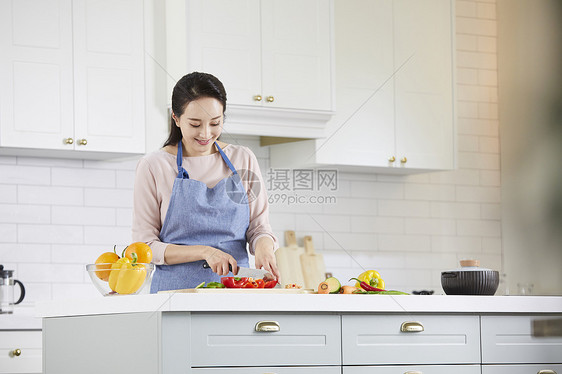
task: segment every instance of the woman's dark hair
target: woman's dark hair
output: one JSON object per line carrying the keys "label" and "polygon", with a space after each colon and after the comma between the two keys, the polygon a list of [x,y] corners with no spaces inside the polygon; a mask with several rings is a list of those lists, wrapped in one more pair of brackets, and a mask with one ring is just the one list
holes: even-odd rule
{"label": "woman's dark hair", "polygon": [[[208,97],[217,99],[223,106],[223,115],[226,109],[226,103],[227,97],[225,89],[222,83],[214,76],[207,73],[193,72],[181,78],[176,84],[173,90],[172,97],[172,111],[178,119],[182,115],[187,105],[193,101],[201,98]],[[170,127],[168,139],[165,141],[164,146],[171,145],[177,145],[181,140],[182,136],[180,128],[176,126],[172,115],[170,118]]]}

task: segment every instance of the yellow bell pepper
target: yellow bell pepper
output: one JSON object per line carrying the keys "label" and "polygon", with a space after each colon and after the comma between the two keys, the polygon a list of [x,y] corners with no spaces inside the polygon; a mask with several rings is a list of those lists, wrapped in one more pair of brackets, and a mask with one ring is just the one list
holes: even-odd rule
{"label": "yellow bell pepper", "polygon": [[[385,283],[378,272],[374,270],[367,270],[359,275],[357,278],[358,279],[362,282],[364,282],[374,287],[382,289],[385,289]],[[355,286],[359,288],[360,288],[360,282],[357,282]]]}
{"label": "yellow bell pepper", "polygon": [[119,294],[131,294],[140,289],[146,277],[146,270],[144,265],[136,263],[136,258],[132,263],[129,258],[123,257],[111,265],[111,273],[108,280],[110,288],[115,292]]}

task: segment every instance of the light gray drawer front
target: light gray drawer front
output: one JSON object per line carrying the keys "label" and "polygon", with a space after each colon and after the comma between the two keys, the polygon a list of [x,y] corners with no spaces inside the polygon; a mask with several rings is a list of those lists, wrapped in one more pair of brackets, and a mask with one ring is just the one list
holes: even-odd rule
{"label": "light gray drawer front", "polygon": [[[403,315],[343,315],[342,320],[342,331],[343,359],[344,365],[411,364],[475,364],[480,362],[479,316]],[[425,328],[423,332],[400,332],[401,324],[409,321],[418,322]]]}
{"label": "light gray drawer front", "polygon": [[321,367],[304,367],[250,367],[228,368],[196,368],[191,370],[191,373],[196,374],[224,374],[228,373],[239,374],[341,374],[341,366]]}
{"label": "light gray drawer front", "polygon": [[539,374],[537,373],[546,374],[562,374],[562,365],[556,364],[538,364],[534,365],[482,365],[482,374]]}
{"label": "light gray drawer front", "polygon": [[[192,367],[207,366],[281,366],[289,363],[293,365],[341,365],[341,342],[340,315],[311,315],[247,313],[241,314],[209,313],[193,313],[191,323],[192,332],[191,337],[191,357]],[[254,329],[259,321],[274,321],[279,324],[280,330],[276,332],[258,332]]]}
{"label": "light gray drawer front", "polygon": [[532,337],[532,321],[535,319],[550,319],[553,317],[527,316],[481,316],[482,342],[482,363],[489,363],[509,364],[518,363],[562,363],[562,337]]}
{"label": "light gray drawer front", "polygon": [[[42,332],[39,330],[33,330],[21,331],[10,330],[6,331],[0,331],[0,374],[8,373],[12,374],[19,373],[41,373],[42,369]],[[20,355],[16,357],[13,353],[15,349],[20,349]]]}
{"label": "light gray drawer front", "polygon": [[410,365],[408,366],[361,366],[353,367],[343,366],[343,374],[453,374],[481,374],[480,365]]}

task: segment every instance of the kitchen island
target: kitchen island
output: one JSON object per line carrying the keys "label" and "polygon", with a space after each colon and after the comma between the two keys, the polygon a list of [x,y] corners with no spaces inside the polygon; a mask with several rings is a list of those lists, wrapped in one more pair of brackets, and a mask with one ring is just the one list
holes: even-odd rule
{"label": "kitchen island", "polygon": [[518,296],[457,296],[270,294],[189,293],[104,297],[88,300],[62,301],[37,304],[37,314],[43,318],[44,374],[117,372],[124,373],[286,373],[422,373],[426,374],[457,373],[475,374],[532,373],[562,373],[562,337],[533,337],[531,325],[536,319],[562,318],[562,297]]}

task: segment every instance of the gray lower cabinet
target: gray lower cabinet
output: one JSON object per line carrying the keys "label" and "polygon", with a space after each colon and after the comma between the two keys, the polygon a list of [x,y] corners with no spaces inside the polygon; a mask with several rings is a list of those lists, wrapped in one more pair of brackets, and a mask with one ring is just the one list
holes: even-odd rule
{"label": "gray lower cabinet", "polygon": [[311,366],[330,365],[341,365],[341,335],[339,315],[314,315],[271,313],[264,314],[254,313],[228,313],[193,313],[191,317],[191,367],[218,366],[260,366],[307,365]]}
{"label": "gray lower cabinet", "polygon": [[553,317],[543,316],[531,316],[527,315],[519,316],[481,316],[482,364],[513,364],[517,363],[526,364],[534,364],[553,363],[562,364],[562,337],[534,337],[532,334],[532,324],[533,320],[542,318],[547,319]]}
{"label": "gray lower cabinet", "polygon": [[239,374],[341,374],[341,366],[323,367],[301,367],[250,367],[228,368],[196,368],[192,369],[191,373],[198,374],[224,374],[228,373]]}
{"label": "gray lower cabinet", "polygon": [[343,370],[343,374],[424,374],[481,374],[480,365],[410,365],[408,366],[364,366],[356,367],[344,366]]}
{"label": "gray lower cabinet", "polygon": [[377,315],[370,314],[366,315],[342,315],[342,335],[343,365],[363,365],[448,364],[480,364],[480,352],[479,315]]}
{"label": "gray lower cabinet", "polygon": [[562,364],[544,364],[540,365],[482,365],[482,374],[562,374]]}

